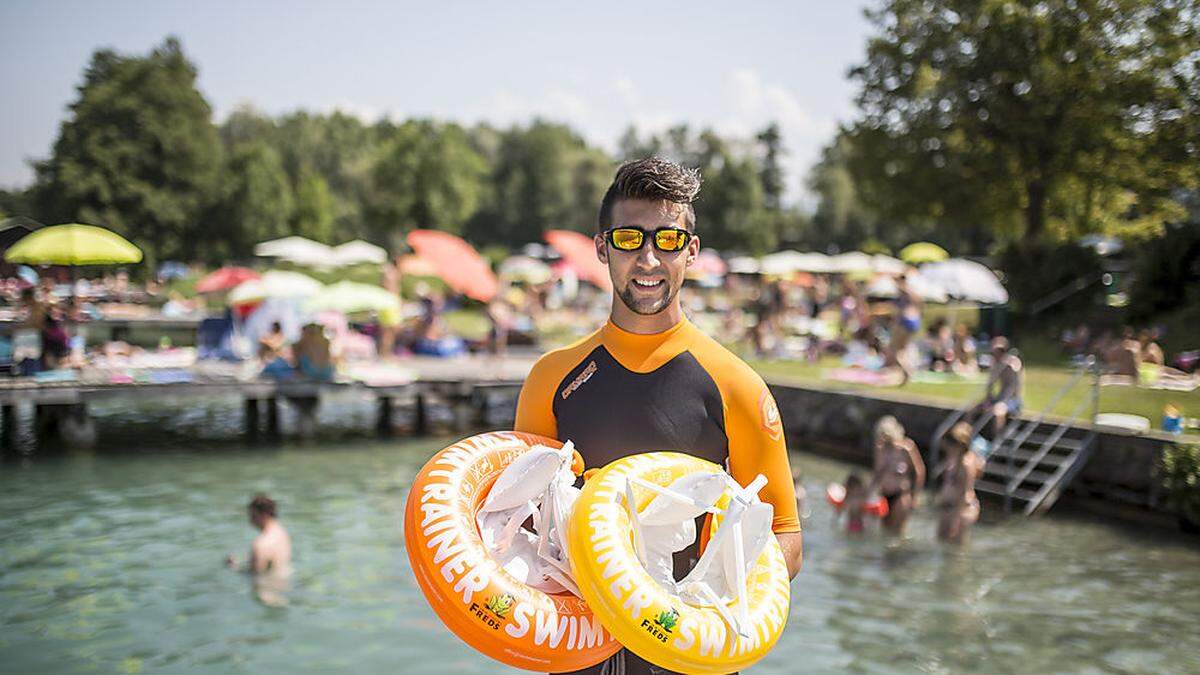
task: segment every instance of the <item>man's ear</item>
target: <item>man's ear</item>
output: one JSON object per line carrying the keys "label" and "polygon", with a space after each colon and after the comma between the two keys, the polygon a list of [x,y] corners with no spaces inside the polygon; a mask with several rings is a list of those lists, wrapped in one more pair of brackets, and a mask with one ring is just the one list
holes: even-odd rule
{"label": "man's ear", "polygon": [[598,234],[593,236],[593,241],[595,246],[597,258],[606,265],[608,264],[608,253],[606,243],[603,235]]}
{"label": "man's ear", "polygon": [[700,250],[700,239],[698,235],[693,234],[690,238],[687,245],[688,253],[686,260],[686,266],[691,266],[695,261]]}

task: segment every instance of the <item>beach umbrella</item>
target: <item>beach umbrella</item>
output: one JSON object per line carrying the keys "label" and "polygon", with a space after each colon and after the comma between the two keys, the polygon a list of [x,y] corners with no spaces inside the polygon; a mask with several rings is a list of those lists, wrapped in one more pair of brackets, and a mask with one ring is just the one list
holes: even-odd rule
{"label": "beach umbrella", "polygon": [[333,260],[337,265],[372,264],[383,264],[388,258],[386,250],[381,247],[359,239],[345,243],[333,248]]}
{"label": "beach umbrella", "polygon": [[338,311],[347,314],[372,311],[381,314],[389,313],[398,317],[401,309],[401,303],[399,297],[379,286],[349,281],[342,281],[323,288],[305,302],[304,307],[308,312],[318,312],[328,310]]}
{"label": "beach umbrella", "polygon": [[944,289],[951,298],[987,304],[1002,304],[1008,301],[1008,294],[993,271],[981,264],[970,260],[960,258],[925,264],[919,268],[919,277],[924,281],[930,282]]}
{"label": "beach umbrella", "polygon": [[437,276],[437,269],[433,264],[417,255],[413,254],[408,254],[399,258],[397,267],[401,274],[416,276]]}
{"label": "beach umbrella", "polygon": [[33,286],[37,284],[40,278],[37,272],[31,267],[24,265],[19,265],[16,274],[19,280],[31,286]]}
{"label": "beach umbrella", "polygon": [[306,266],[322,268],[334,267],[338,265],[333,248],[319,242],[299,236],[290,236],[279,239],[258,243],[254,249],[255,255],[261,257],[272,257]]}
{"label": "beach umbrella", "polygon": [[870,255],[860,252],[854,251],[845,253],[830,257],[828,261],[831,271],[846,274],[869,274],[873,269],[873,260]]}
{"label": "beach umbrella", "polygon": [[41,228],[22,238],[5,252],[4,259],[9,262],[71,266],[134,263],[140,262],[143,257],[142,251],[123,237],[105,228],[82,224],[64,224]]}
{"label": "beach umbrella", "polygon": [[221,292],[232,289],[249,280],[259,279],[261,275],[253,270],[244,267],[232,266],[227,266],[218,269],[202,278],[196,285],[196,292],[201,293]]}
{"label": "beach umbrella", "polygon": [[[948,299],[948,295],[945,290],[941,288],[931,281],[923,278],[917,274],[910,274],[907,278],[908,288],[924,301],[934,303],[945,303]],[[899,289],[896,276],[884,274],[880,274],[873,278],[864,290],[866,297],[892,299],[899,296]]]}
{"label": "beach umbrella", "polygon": [[713,278],[723,277],[728,272],[729,268],[727,264],[720,257],[717,253],[709,249],[706,249],[701,251],[693,263],[687,270],[687,276],[692,279]]}
{"label": "beach umbrella", "polygon": [[549,265],[539,260],[526,256],[511,256],[503,261],[499,266],[498,271],[500,278],[509,281],[518,281],[533,284],[539,284],[549,280],[552,276],[552,271]]}
{"label": "beach umbrella", "polygon": [[592,238],[579,232],[564,230],[549,230],[544,235],[545,240],[574,270],[578,277],[595,285],[604,290],[611,290],[611,282],[606,265],[597,258],[595,245]]}
{"label": "beach umbrella", "polygon": [[1092,248],[1098,255],[1103,257],[1119,253],[1124,247],[1123,241],[1116,237],[1097,234],[1091,234],[1085,236],[1078,240],[1079,245],[1086,248]]}
{"label": "beach umbrella", "polygon": [[871,257],[871,270],[877,273],[892,275],[900,275],[906,273],[910,266],[901,260],[885,254],[877,254]]}
{"label": "beach umbrella", "polygon": [[313,296],[323,288],[322,284],[316,280],[298,272],[273,270],[265,273],[261,278],[248,280],[234,288],[228,296],[228,302],[233,305],[253,303],[268,298],[302,299]]}
{"label": "beach umbrella", "polygon": [[433,230],[414,230],[407,235],[407,242],[419,256],[430,262],[437,269],[437,275],[455,291],[482,302],[489,302],[499,290],[498,280],[485,259],[466,241],[449,233]]}
{"label": "beach umbrella", "polygon": [[817,252],[802,253],[791,249],[770,254],[762,258],[760,262],[760,272],[767,275],[780,276],[788,275],[796,272],[827,273],[836,271],[829,256]]}
{"label": "beach umbrella", "polygon": [[760,270],[760,264],[758,260],[752,257],[746,256],[738,256],[728,260],[728,272],[735,274],[757,274]]}
{"label": "beach umbrella", "polygon": [[23,216],[17,216],[0,221],[0,251],[6,250],[18,241],[34,231],[43,227],[42,223]]}
{"label": "beach umbrella", "polygon": [[948,252],[943,248],[931,242],[917,242],[904,247],[899,253],[900,260],[914,265],[923,263],[944,261],[949,258]]}

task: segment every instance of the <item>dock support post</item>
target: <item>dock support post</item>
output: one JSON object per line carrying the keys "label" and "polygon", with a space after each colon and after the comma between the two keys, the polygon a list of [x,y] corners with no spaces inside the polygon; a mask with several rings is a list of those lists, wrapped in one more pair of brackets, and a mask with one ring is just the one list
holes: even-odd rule
{"label": "dock support post", "polygon": [[274,397],[266,398],[267,410],[267,431],[268,437],[272,440],[278,440],[280,437],[279,414],[279,409],[278,398]]}
{"label": "dock support post", "polygon": [[377,422],[376,428],[378,435],[385,438],[393,435],[393,402],[391,397],[387,396],[381,396],[377,398],[378,409]]}
{"label": "dock support post", "polygon": [[47,439],[56,434],[58,423],[58,418],[55,412],[56,406],[49,404],[39,403],[34,405],[34,434],[39,447]]}
{"label": "dock support post", "polygon": [[17,410],[15,404],[7,404],[2,406],[2,419],[0,419],[0,434],[2,434],[0,441],[4,450],[10,450],[14,449],[16,445],[17,417]]}
{"label": "dock support post", "polygon": [[471,427],[474,408],[470,396],[465,396],[459,395],[454,398],[453,405],[453,410],[455,430],[458,433],[463,433]]}
{"label": "dock support post", "polygon": [[428,433],[428,429],[427,400],[424,392],[418,392],[415,399],[414,428],[415,435],[422,436]]}
{"label": "dock support post", "polygon": [[259,400],[255,398],[246,398],[244,401],[244,412],[245,434],[247,438],[252,440],[257,438],[259,429]]}
{"label": "dock support post", "polygon": [[320,399],[315,397],[292,397],[287,400],[297,410],[296,433],[299,437],[306,439],[312,438],[315,434],[317,426],[316,413]]}
{"label": "dock support post", "polygon": [[65,445],[74,449],[90,449],[96,446],[97,436],[94,419],[92,419],[85,403],[76,403],[65,407],[59,411],[58,429],[59,435]]}

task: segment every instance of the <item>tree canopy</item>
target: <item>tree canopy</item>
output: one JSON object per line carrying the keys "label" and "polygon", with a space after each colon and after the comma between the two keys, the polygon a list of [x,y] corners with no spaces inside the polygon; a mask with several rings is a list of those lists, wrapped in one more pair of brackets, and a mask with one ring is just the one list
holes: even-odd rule
{"label": "tree canopy", "polygon": [[1200,84],[1200,16],[1193,0],[1077,0],[1063,1],[889,0],[869,15],[877,31],[868,44],[866,61],[851,72],[861,86],[857,101],[862,117],[841,133],[835,144],[864,204],[891,222],[942,232],[967,249],[978,249],[993,238],[1077,236],[1094,230],[1153,235],[1167,222],[1184,216],[1177,199],[1179,190],[1196,187],[1200,152]]}
{"label": "tree canopy", "polygon": [[100,223],[139,242],[150,259],[189,256],[187,236],[217,192],[222,153],[209,105],[195,88],[196,70],[184,55],[179,41],[171,36],[145,57],[121,56],[107,49],[96,52],[85,72],[78,99],[70,105],[70,116],[63,122],[50,158],[36,165],[37,182],[35,196],[39,219],[48,222],[78,221]]}

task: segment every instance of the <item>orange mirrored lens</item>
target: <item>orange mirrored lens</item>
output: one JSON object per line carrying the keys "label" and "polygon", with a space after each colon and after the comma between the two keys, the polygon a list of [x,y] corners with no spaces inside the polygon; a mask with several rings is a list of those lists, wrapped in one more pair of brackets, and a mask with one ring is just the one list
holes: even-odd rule
{"label": "orange mirrored lens", "polygon": [[640,230],[629,228],[631,229],[614,229],[611,234],[611,242],[617,248],[623,250],[635,250],[641,247],[644,235]]}
{"label": "orange mirrored lens", "polygon": [[656,246],[660,249],[666,251],[677,251],[681,249],[686,245],[687,239],[687,233],[681,230],[666,229],[656,232],[655,237]]}

